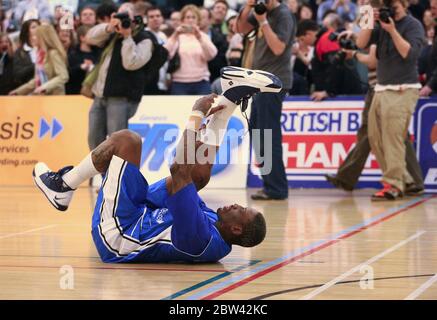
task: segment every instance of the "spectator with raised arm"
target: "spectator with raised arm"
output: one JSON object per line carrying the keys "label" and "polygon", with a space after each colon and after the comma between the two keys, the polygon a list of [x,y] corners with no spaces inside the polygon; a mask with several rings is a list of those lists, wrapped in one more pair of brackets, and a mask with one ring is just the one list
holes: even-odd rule
{"label": "spectator with raised arm", "polygon": [[207,35],[199,29],[200,13],[197,7],[193,5],[187,5],[181,11],[181,18],[182,24],[179,26],[168,40],[165,46],[169,52],[170,60],[178,53],[180,60],[180,67],[172,74],[172,82],[170,92],[174,95],[201,95],[211,93],[210,77],[210,73],[208,69],[208,61],[212,60],[217,54],[217,49]]}

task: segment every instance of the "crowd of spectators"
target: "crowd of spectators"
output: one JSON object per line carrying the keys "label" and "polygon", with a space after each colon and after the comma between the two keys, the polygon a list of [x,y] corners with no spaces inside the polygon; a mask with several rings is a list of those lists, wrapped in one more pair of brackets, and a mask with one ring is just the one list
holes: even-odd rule
{"label": "crowd of spectators", "polygon": [[[99,60],[102,50],[87,41],[87,32],[96,25],[108,21],[122,3],[129,2],[133,4],[136,16],[141,16],[146,29],[154,34],[160,44],[169,51],[168,62],[163,65],[155,83],[148,83],[143,94],[203,94],[220,90],[215,82],[222,67],[228,65],[251,67],[251,43],[255,34],[241,35],[236,28],[235,20],[246,0],[155,0],[145,1],[45,0],[10,0],[1,2],[0,15],[0,95],[55,94],[79,94],[86,75],[91,72]],[[366,4],[367,0],[283,0],[298,22],[297,34],[292,47],[293,86],[289,93],[295,95],[311,95],[317,101],[333,95],[352,94],[364,94],[368,88],[367,68],[361,65],[351,50],[342,50],[337,39],[333,39],[331,33],[347,31],[354,34],[359,31],[359,6]],[[425,87],[435,68],[435,63],[430,57],[435,36],[436,21],[429,0],[410,0],[409,12],[422,23],[428,42],[421,53],[419,64],[420,81]],[[436,89],[429,86],[421,91],[422,95],[429,95]],[[67,17],[71,12],[71,22]]]}

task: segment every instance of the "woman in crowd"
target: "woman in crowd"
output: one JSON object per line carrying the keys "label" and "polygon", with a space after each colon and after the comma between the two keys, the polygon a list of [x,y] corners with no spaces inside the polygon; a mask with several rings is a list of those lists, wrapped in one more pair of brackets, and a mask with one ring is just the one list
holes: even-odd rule
{"label": "woman in crowd", "polygon": [[187,5],[181,11],[181,18],[182,24],[178,26],[165,45],[169,52],[170,59],[174,58],[176,54],[179,55],[180,65],[172,76],[172,83],[170,91],[172,95],[202,95],[211,93],[211,88],[209,80],[210,74],[208,67],[208,61],[212,60],[217,54],[217,49],[206,34],[199,29],[200,13],[197,7],[193,5]]}
{"label": "woman in crowd", "polygon": [[58,36],[64,49],[68,56],[69,51],[75,47],[76,45],[74,30],[66,29],[59,29],[58,32]]}
{"label": "woman in crowd", "polygon": [[30,94],[41,95],[65,95],[65,84],[69,79],[67,67],[67,56],[54,28],[51,25],[45,24],[37,27],[36,31],[36,41],[37,53],[34,77],[29,82],[10,92],[10,95],[26,95]]}
{"label": "woman in crowd", "polygon": [[304,3],[300,6],[299,7],[297,13],[297,20],[299,21],[304,20],[308,20],[313,19],[313,12],[311,6],[308,4]]}
{"label": "woman in crowd", "polygon": [[19,46],[17,50],[14,55],[13,72],[14,82],[17,86],[15,88],[22,85],[22,84],[26,83],[34,77],[35,64],[36,60],[36,29],[40,24],[39,20],[35,19],[31,19],[26,21],[22,24],[22,28],[19,37]]}
{"label": "woman in crowd", "polygon": [[86,41],[86,35],[88,31],[91,27],[85,25],[81,25],[77,30],[77,37],[79,41],[79,45],[71,49],[68,53],[68,60],[69,80],[66,85],[66,94],[79,94],[81,89],[82,82],[84,81],[86,74],[92,70],[97,62],[98,57],[98,53],[95,47],[93,49]]}
{"label": "woman in crowd", "polygon": [[12,81],[13,63],[13,47],[12,42],[6,33],[0,32],[0,95],[5,95],[14,88],[14,82]]}

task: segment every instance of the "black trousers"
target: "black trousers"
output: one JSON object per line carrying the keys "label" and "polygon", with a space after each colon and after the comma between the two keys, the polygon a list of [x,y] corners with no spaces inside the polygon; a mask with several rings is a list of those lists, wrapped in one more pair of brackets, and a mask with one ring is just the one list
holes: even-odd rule
{"label": "black trousers", "polygon": [[[272,198],[284,198],[288,197],[288,182],[286,176],[283,160],[282,141],[282,133],[280,121],[282,112],[282,104],[285,97],[285,91],[278,93],[261,93],[254,96],[253,99],[250,119],[251,129],[251,140],[257,162],[260,163],[263,158],[264,160],[262,164],[266,170],[261,170],[262,175],[264,192]],[[264,140],[268,135],[267,130],[271,130],[271,139]],[[255,135],[253,129],[259,129],[259,136]]]}

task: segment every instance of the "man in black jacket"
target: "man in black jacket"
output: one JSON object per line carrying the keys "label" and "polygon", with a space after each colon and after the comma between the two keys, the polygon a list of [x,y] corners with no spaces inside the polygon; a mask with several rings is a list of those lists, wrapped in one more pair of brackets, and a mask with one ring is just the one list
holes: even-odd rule
{"label": "man in black jacket", "polygon": [[[116,19],[113,14],[109,23],[102,23],[92,28],[87,34],[87,40],[88,44],[103,48],[100,61],[91,74],[85,79],[85,85],[91,88],[94,101],[89,114],[89,128],[88,143],[91,150],[105,140],[107,136],[114,132],[127,128],[129,118],[135,114],[143,94],[144,84],[146,77],[145,67],[152,55],[153,46],[152,41],[148,38],[143,26],[132,24],[128,27],[122,27],[122,19]],[[130,19],[133,19],[133,4],[125,3],[119,8],[118,12],[128,12]]]}

